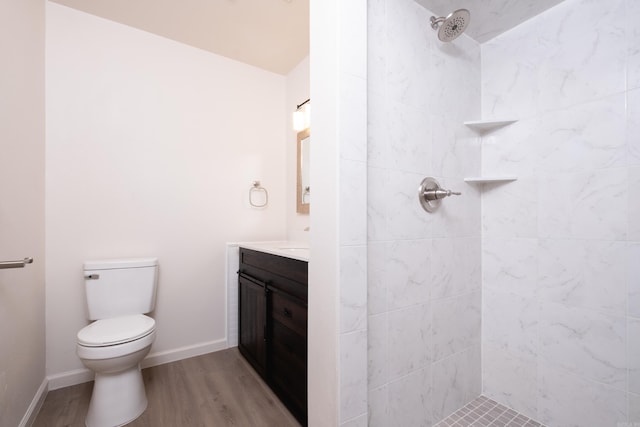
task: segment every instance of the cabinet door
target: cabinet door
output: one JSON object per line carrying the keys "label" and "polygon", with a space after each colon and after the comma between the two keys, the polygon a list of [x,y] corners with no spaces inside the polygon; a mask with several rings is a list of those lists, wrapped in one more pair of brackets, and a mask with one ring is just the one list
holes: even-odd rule
{"label": "cabinet door", "polygon": [[264,285],[257,281],[252,280],[241,275],[239,278],[239,329],[238,346],[241,353],[261,376],[265,377],[266,359],[266,318],[267,312],[266,289]]}
{"label": "cabinet door", "polygon": [[285,404],[302,424],[306,425],[307,415],[307,308],[304,302],[294,297],[278,291],[274,290],[270,293],[271,299],[270,347],[269,362],[269,381],[272,387]]}

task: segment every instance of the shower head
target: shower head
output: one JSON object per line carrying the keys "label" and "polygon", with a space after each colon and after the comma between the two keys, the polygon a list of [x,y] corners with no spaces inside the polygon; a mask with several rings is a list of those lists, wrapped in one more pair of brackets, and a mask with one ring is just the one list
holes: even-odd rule
{"label": "shower head", "polygon": [[441,41],[446,42],[452,41],[462,34],[468,25],[470,20],[470,12],[466,9],[460,9],[451,13],[446,17],[438,17],[432,16],[430,19],[432,28],[438,31],[438,37]]}

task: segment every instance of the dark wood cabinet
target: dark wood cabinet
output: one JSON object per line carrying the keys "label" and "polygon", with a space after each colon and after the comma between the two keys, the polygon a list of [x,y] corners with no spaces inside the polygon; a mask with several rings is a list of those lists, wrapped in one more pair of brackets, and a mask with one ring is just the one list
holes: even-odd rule
{"label": "dark wood cabinet", "polygon": [[262,377],[292,413],[303,425],[307,425],[307,288],[308,266],[307,262],[256,251],[240,247],[239,290],[239,348],[241,353]]}
{"label": "dark wood cabinet", "polygon": [[264,284],[253,280],[243,275],[239,275],[239,290],[238,294],[239,310],[239,329],[238,346],[241,353],[250,363],[259,374],[263,376],[266,374],[266,362],[267,344],[266,346],[267,324],[266,320],[267,312],[267,290]]}

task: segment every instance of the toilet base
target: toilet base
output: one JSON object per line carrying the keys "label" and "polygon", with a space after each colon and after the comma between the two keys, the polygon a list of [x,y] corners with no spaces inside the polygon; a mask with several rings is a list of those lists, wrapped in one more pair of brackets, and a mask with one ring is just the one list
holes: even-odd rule
{"label": "toilet base", "polygon": [[93,391],[86,420],[86,427],[115,427],[124,425],[134,420],[144,413],[148,403],[139,364],[126,370],[115,373],[96,373]]}

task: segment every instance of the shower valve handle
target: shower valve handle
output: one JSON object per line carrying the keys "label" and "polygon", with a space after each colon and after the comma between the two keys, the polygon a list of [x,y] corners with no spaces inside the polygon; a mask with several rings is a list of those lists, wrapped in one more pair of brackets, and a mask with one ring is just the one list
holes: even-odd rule
{"label": "shower valve handle", "polygon": [[461,195],[461,193],[459,192],[454,192],[450,190],[447,190],[439,188],[437,189],[429,189],[424,192],[424,197],[428,200],[437,200],[442,199],[449,196],[456,195]]}
{"label": "shower valve handle", "polygon": [[443,189],[435,179],[431,177],[425,177],[421,183],[418,190],[419,201],[424,210],[430,213],[435,212],[439,207],[443,198],[455,195],[461,195],[461,193]]}

